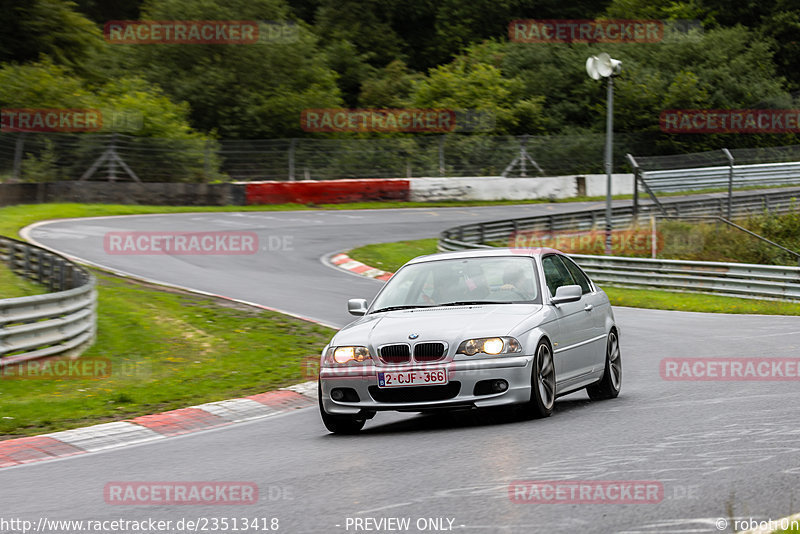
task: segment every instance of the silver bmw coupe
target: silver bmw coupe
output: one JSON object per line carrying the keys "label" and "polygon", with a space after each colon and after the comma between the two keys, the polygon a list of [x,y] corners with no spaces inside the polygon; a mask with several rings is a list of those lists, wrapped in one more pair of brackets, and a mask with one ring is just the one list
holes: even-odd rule
{"label": "silver bmw coupe", "polygon": [[549,417],[556,398],[585,387],[591,400],[617,398],[621,387],[622,368],[619,345],[619,331],[607,296],[572,259],[554,249],[490,249],[426,255],[413,259],[396,272],[372,301],[352,299],[347,303],[350,314],[361,317],[340,330],[322,351],[319,380],[319,409],[326,428],[333,433],[356,433],[379,411],[425,412],[439,409],[474,408],[519,405],[533,417]]}

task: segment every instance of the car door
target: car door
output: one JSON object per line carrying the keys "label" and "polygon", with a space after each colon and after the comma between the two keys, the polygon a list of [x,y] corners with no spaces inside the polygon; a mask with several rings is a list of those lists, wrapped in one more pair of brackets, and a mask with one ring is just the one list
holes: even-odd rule
{"label": "car door", "polygon": [[592,332],[590,345],[591,349],[591,356],[595,370],[600,370],[605,365],[606,349],[606,317],[609,312],[609,303],[595,287],[584,272],[570,257],[560,256],[576,283],[581,286],[585,303],[584,307],[592,318]]}
{"label": "car door", "polygon": [[[594,330],[591,312],[587,310],[588,297],[585,293],[579,301],[553,305],[559,327],[558,331],[559,339],[554,341],[554,352],[558,381],[562,383],[577,380],[583,375],[588,374],[592,371],[593,365],[592,351],[590,345]],[[542,257],[542,265],[545,278],[545,284],[550,293],[550,297],[554,296],[558,287],[569,285],[578,285],[559,255],[551,254]]]}

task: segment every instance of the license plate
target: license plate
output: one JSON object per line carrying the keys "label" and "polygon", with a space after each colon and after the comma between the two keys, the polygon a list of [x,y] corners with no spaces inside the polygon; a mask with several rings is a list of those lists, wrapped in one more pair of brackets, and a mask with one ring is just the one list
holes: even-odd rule
{"label": "license plate", "polygon": [[444,385],[448,383],[447,369],[430,369],[428,370],[400,371],[384,372],[378,372],[378,386],[382,388],[427,385]]}

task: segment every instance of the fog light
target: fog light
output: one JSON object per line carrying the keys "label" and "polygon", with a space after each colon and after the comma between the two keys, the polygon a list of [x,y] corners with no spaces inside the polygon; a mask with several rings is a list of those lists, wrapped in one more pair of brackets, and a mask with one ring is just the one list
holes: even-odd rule
{"label": "fog light", "polygon": [[507,390],[508,388],[508,383],[504,380],[495,380],[492,384],[492,391],[495,392],[502,392]]}
{"label": "fog light", "polygon": [[333,389],[330,394],[331,399],[336,401],[340,401],[344,399],[344,394],[343,390],[336,388],[338,389]]}

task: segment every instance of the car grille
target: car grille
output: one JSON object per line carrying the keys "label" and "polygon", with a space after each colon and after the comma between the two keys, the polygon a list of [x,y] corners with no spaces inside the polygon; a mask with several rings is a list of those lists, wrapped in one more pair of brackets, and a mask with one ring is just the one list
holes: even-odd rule
{"label": "car grille", "polygon": [[418,361],[433,361],[441,359],[445,353],[445,344],[438,342],[417,343],[414,348],[414,358]]}
{"label": "car grille", "polygon": [[377,386],[370,386],[368,389],[371,396],[376,402],[395,403],[430,402],[451,399],[459,395],[461,383],[457,381],[452,381],[445,385],[423,386],[415,386],[391,388],[381,388]]}
{"label": "car grille", "polygon": [[388,345],[384,346],[379,349],[380,357],[384,362],[391,363],[401,363],[408,362],[410,358],[410,350],[408,345],[402,344],[398,344],[396,345]]}

